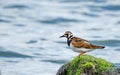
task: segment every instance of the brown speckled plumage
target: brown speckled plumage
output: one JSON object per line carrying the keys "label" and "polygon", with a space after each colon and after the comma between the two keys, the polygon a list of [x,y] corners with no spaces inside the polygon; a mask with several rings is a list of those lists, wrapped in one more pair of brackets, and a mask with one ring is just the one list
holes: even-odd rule
{"label": "brown speckled plumage", "polygon": [[64,33],[65,34],[59,37],[66,37],[67,38],[67,42],[68,46],[69,46],[73,45],[72,46],[73,51],[81,53],[80,55],[90,51],[92,51],[96,49],[102,49],[106,47],[102,46],[99,46],[95,45],[84,39],[76,37],[73,37],[73,36],[72,32],[68,31],[67,31]]}
{"label": "brown speckled plumage", "polygon": [[93,49],[100,49],[105,48],[103,46],[99,46],[91,44],[91,43],[86,40],[82,39],[83,38],[72,37],[71,40],[71,44],[76,48],[80,48]]}

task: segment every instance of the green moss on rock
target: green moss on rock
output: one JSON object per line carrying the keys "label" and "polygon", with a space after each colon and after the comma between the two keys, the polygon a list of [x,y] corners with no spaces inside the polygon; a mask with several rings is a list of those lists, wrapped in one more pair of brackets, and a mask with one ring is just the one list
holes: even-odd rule
{"label": "green moss on rock", "polygon": [[82,55],[77,57],[69,63],[69,68],[68,66],[67,74],[65,75],[78,75],[89,74],[92,75],[90,74],[95,75],[103,75],[108,72],[111,68],[112,66],[113,68],[113,64],[103,59],[94,57],[90,55]]}

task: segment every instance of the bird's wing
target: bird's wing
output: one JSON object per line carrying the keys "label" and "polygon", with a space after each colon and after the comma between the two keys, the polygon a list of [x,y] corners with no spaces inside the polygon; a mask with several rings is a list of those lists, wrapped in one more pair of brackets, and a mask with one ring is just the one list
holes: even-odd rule
{"label": "bird's wing", "polygon": [[74,47],[79,48],[94,49],[102,49],[104,47],[100,46],[97,46],[92,44],[88,41],[84,39],[75,37],[73,37],[71,42]]}

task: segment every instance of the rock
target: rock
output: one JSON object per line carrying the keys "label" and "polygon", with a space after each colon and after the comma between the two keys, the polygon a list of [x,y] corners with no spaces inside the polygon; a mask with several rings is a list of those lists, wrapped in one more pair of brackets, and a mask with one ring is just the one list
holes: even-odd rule
{"label": "rock", "polygon": [[120,75],[120,68],[117,67],[117,69],[114,65],[114,64],[107,61],[103,59],[94,57],[95,56],[87,55],[80,55],[82,56],[78,56],[70,62],[62,66],[58,71],[56,75]]}

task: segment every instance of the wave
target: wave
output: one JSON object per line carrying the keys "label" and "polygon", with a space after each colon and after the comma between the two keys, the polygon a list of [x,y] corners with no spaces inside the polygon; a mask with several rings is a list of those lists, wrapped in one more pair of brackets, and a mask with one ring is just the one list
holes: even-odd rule
{"label": "wave", "polygon": [[120,11],[120,5],[103,5],[105,6],[101,5],[103,6],[99,5],[87,5],[87,8],[91,9],[89,10],[97,11],[98,9],[99,13],[101,10],[101,12],[106,11]]}
{"label": "wave", "polygon": [[85,13],[81,13],[84,15],[90,17],[99,17],[99,15],[91,13],[89,13],[83,12]]}
{"label": "wave", "polygon": [[0,22],[6,23],[10,23],[12,21],[5,19],[0,19]]}
{"label": "wave", "polygon": [[58,17],[60,18],[58,18],[47,20],[37,20],[37,22],[48,24],[55,24],[62,23],[75,22],[79,22],[79,20],[74,19],[62,18]]}
{"label": "wave", "polygon": [[105,10],[116,11],[120,11],[120,5],[108,5],[106,6],[102,6],[101,8]]}
{"label": "wave", "polygon": [[111,47],[115,46],[119,46],[120,44],[120,40],[102,40],[98,41],[92,40],[94,41],[89,41],[96,44],[108,46],[113,46]]}
{"label": "wave", "polygon": [[25,43],[29,44],[37,43],[37,40],[31,40]]}
{"label": "wave", "polygon": [[18,52],[6,51],[0,51],[0,57],[15,58],[31,58],[31,56],[23,54],[17,53]]}
{"label": "wave", "polygon": [[48,62],[60,64],[67,63],[67,60],[59,60],[49,59],[51,60],[47,59],[49,60],[41,60],[44,62]]}
{"label": "wave", "polygon": [[15,4],[11,5],[8,5],[3,7],[3,8],[8,9],[15,9],[13,8],[20,9],[29,9],[30,7],[26,5],[20,4]]}

